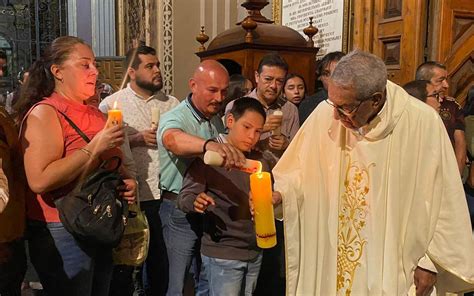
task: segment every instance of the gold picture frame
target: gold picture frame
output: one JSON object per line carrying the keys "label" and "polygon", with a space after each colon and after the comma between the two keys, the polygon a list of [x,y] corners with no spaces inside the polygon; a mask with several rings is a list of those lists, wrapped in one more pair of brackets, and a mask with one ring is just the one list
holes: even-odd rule
{"label": "gold picture frame", "polygon": [[[352,49],[352,43],[353,21],[352,17],[353,13],[353,4],[354,0],[344,0],[343,9],[343,14],[344,18],[343,22],[342,43],[342,51],[347,53],[348,51]],[[272,0],[272,10],[273,20],[275,24],[282,25],[282,12],[283,6],[282,4],[283,0]]]}

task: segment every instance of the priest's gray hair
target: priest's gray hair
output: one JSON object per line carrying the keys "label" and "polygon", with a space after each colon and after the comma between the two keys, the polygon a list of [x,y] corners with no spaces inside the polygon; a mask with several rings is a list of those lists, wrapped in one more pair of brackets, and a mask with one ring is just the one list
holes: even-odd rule
{"label": "priest's gray hair", "polygon": [[337,64],[332,74],[331,79],[336,85],[346,89],[353,88],[356,93],[356,98],[359,100],[369,99],[375,92],[382,92],[385,90],[387,82],[387,71],[384,62],[378,57],[372,54],[358,50],[354,50],[342,58]]}

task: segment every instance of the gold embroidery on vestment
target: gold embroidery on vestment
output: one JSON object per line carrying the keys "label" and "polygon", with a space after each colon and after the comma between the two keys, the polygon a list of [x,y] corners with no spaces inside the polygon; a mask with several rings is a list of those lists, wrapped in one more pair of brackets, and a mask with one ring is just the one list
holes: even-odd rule
{"label": "gold embroidery on vestment", "polygon": [[352,162],[350,156],[348,156],[348,165],[346,171],[344,183],[344,192],[340,199],[339,205],[338,228],[337,268],[337,291],[339,295],[351,295],[351,292],[355,274],[357,267],[361,265],[359,261],[361,259],[367,240],[361,236],[361,230],[365,227],[368,208],[366,197],[369,191],[369,182],[370,178],[368,169],[373,165],[366,167],[362,166],[356,162]]}

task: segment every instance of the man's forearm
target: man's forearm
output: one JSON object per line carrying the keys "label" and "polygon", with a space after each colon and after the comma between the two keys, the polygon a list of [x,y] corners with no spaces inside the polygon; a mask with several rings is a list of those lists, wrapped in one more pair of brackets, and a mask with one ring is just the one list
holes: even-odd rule
{"label": "man's forearm", "polygon": [[466,150],[466,145],[458,144],[455,145],[455,150],[456,158],[460,172],[462,175],[465,166],[466,164],[466,159],[467,155]]}
{"label": "man's forearm", "polygon": [[176,129],[171,129],[164,132],[162,140],[164,147],[175,155],[185,157],[190,157],[202,154],[203,152],[203,147],[206,140],[199,137],[188,134],[180,130]]}
{"label": "man's forearm", "polygon": [[454,138],[455,142],[454,147],[456,158],[461,175],[462,174],[466,163],[467,151],[466,152],[467,147],[466,142],[464,131],[460,130],[456,130],[454,134]]}

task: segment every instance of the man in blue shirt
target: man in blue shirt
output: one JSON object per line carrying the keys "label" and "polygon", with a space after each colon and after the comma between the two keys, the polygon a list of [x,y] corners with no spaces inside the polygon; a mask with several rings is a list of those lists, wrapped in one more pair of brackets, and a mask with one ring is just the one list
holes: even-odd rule
{"label": "man in blue shirt", "polygon": [[[242,166],[245,162],[245,157],[241,152],[230,144],[217,142],[218,134],[224,132],[223,124],[220,118],[216,115],[219,111],[227,90],[229,79],[226,69],[219,63],[213,60],[207,60],[200,64],[189,81],[189,85],[192,93],[176,107],[164,115],[160,121],[158,136],[160,163],[160,187],[163,200],[160,211],[160,215],[163,223],[163,232],[167,248],[169,264],[169,279],[167,295],[182,295],[185,278],[195,254],[200,261],[198,244],[200,239],[202,222],[201,217],[195,214],[186,214],[176,207],[176,197],[181,189],[184,174],[194,157],[200,156],[208,150],[218,152],[225,160],[225,167]],[[207,293],[207,287],[204,273],[204,281],[199,281],[199,268],[195,273],[195,279],[198,295]]]}

